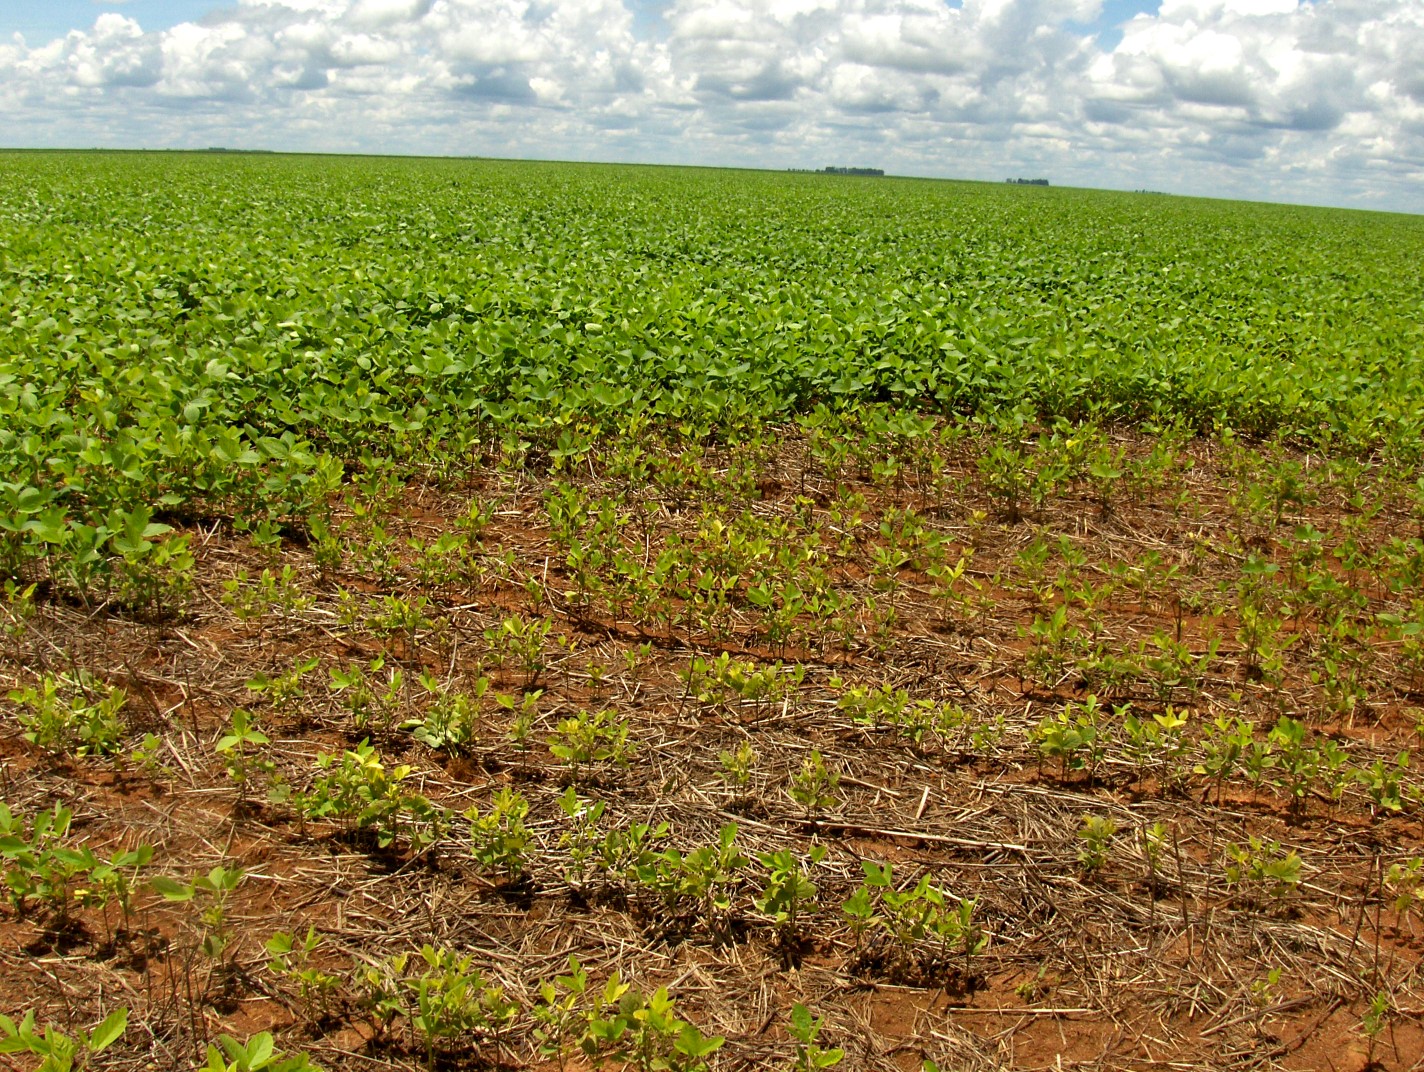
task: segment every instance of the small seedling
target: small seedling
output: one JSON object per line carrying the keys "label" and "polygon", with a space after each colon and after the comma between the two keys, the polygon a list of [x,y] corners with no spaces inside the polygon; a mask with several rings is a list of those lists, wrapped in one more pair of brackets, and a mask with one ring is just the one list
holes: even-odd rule
{"label": "small seedling", "polygon": [[559,800],[560,808],[568,821],[568,829],[560,836],[559,847],[565,851],[568,861],[564,871],[565,880],[578,891],[585,885],[599,847],[597,829],[606,807],[604,802],[587,803],[579,797],[573,786],[568,786]]}
{"label": "small seedling", "polygon": [[290,1055],[277,1050],[272,1035],[268,1032],[260,1032],[244,1043],[229,1035],[220,1035],[216,1046],[210,1043],[207,1048],[207,1063],[197,1072],[321,1072],[320,1067],[311,1062],[305,1053]]}
{"label": "small seedling", "polygon": [[1405,861],[1392,864],[1384,877],[1384,888],[1393,899],[1393,905],[1401,920],[1413,931],[1413,918],[1424,904],[1424,858],[1414,857]]}
{"label": "small seedling", "polygon": [[523,874],[533,836],[525,823],[530,806],[524,797],[505,786],[495,794],[488,811],[483,814],[473,806],[463,814],[470,824],[471,852],[476,861],[484,871],[502,875],[517,881]]}
{"label": "small seedling", "polygon": [[1369,1005],[1362,1018],[1361,1030],[1367,1041],[1366,1068],[1375,1068],[1374,1055],[1380,1036],[1387,1025],[1392,1006],[1389,993],[1385,990],[1379,990],[1372,997]]}
{"label": "small seedling", "polygon": [[274,762],[261,754],[261,750],[270,743],[269,738],[261,731],[249,711],[239,708],[234,710],[225,733],[215,744],[214,749],[223,759],[229,778],[237,788],[238,796],[237,804],[239,813],[246,805],[249,784],[255,775],[260,774],[273,782],[273,794],[281,796],[280,790],[274,781],[276,769]]}
{"label": "small seedling", "polygon": [[322,939],[310,925],[306,935],[299,940],[294,934],[278,931],[264,945],[269,956],[268,969],[276,975],[296,984],[299,1001],[310,1021],[317,1022],[330,1013],[334,999],[342,981],[340,976],[324,971],[312,963],[313,955],[322,943]]}
{"label": "small seedling", "polygon": [[[1031,732],[1031,738],[1037,744],[1041,757],[1058,759],[1060,779],[1066,779],[1069,770],[1087,770],[1091,779],[1106,750],[1106,728],[1100,719],[1102,710],[1095,696],[1089,696],[1082,704],[1068,703],[1060,713],[1045,717]],[[1120,708],[1116,714],[1126,715],[1126,708]]]}
{"label": "small seedling", "polygon": [[1102,869],[1107,863],[1112,839],[1118,829],[1116,823],[1111,817],[1103,816],[1089,815],[1084,817],[1082,825],[1078,832],[1078,837],[1083,843],[1078,854],[1078,860],[1085,873],[1092,874]]}
{"label": "small seedling", "polygon": [[808,816],[833,805],[837,799],[836,793],[840,782],[840,774],[827,768],[820,751],[813,749],[803,762],[799,772],[792,777],[788,786],[788,795],[796,802],[805,808]]}
{"label": "small seedling", "polygon": [[91,1032],[78,1034],[77,1038],[70,1038],[49,1025],[41,1033],[35,1030],[36,1016],[31,1009],[17,1025],[9,1016],[0,1015],[0,1054],[26,1053],[43,1058],[33,1072],[69,1072],[87,1067],[91,1056],[104,1051],[123,1035],[127,1027],[128,1008],[120,1008],[111,1013]]}
{"label": "small seedling", "polygon": [[814,903],[818,887],[809,879],[809,870],[824,859],[827,851],[823,845],[812,845],[805,864],[791,850],[781,850],[759,856],[759,861],[767,870],[762,896],[755,901],[756,908],[770,919],[782,941],[793,943],[799,939],[799,920],[806,907]]}
{"label": "small seedling", "polygon": [[60,754],[71,753],[78,756],[107,755],[118,751],[125,727],[119,715],[128,699],[122,689],[110,688],[95,702],[88,695],[99,691],[99,686],[87,673],[81,672],[74,678],[45,674],[37,687],[31,686],[9,691],[8,698],[25,709],[18,716],[24,739],[44,750]]}
{"label": "small seedling", "polygon": [[796,1002],[792,1008],[788,1032],[797,1045],[794,1068],[798,1072],[809,1072],[836,1066],[845,1056],[842,1048],[822,1048],[817,1041],[823,1026],[823,1019],[814,1017],[806,1006]]}
{"label": "small seedling", "polygon": [[354,749],[338,755],[322,753],[318,756],[319,775],[315,778],[311,790],[293,797],[298,811],[306,820],[328,818],[341,822],[348,831],[370,831],[380,849],[390,849],[402,836],[407,836],[414,852],[422,853],[435,846],[444,835],[448,819],[446,812],[419,793],[406,789],[404,785],[412,770],[409,765],[399,765],[388,769],[368,741],[363,741]]}
{"label": "small seedling", "polygon": [[1292,893],[1300,883],[1302,875],[1302,860],[1294,850],[1284,851],[1278,842],[1249,837],[1247,845],[1228,844],[1225,849],[1226,859],[1224,867],[1226,882],[1229,887],[1239,886],[1249,898],[1254,898],[1258,892],[1266,892],[1278,901],[1282,901]]}
{"label": "small seedling", "polygon": [[758,757],[749,740],[744,741],[734,753],[730,751],[722,751],[719,756],[721,767],[720,777],[728,787],[739,790],[746,788],[750,781]]}
{"label": "small seedling", "polygon": [[549,748],[554,757],[565,762],[569,766],[571,780],[578,783],[585,768],[593,765],[610,764],[625,768],[637,748],[629,739],[629,727],[626,719],[611,710],[604,710],[593,716],[582,710],[574,717],[560,721],[549,741]]}
{"label": "small seedling", "polygon": [[568,1050],[582,1037],[581,1029],[586,1020],[583,1002],[588,989],[588,977],[577,958],[570,954],[568,961],[569,974],[539,984],[539,1003],[530,1012],[535,1025],[533,1032],[540,1056],[557,1059],[561,1072],[567,1067]]}
{"label": "small seedling", "polygon": [[246,876],[240,867],[225,867],[219,864],[205,874],[197,876],[191,884],[182,883],[170,877],[160,876],[150,880],[152,888],[170,902],[186,902],[199,896],[203,904],[201,919],[204,931],[200,949],[217,967],[221,966],[234,938],[227,926],[227,911],[230,897]]}

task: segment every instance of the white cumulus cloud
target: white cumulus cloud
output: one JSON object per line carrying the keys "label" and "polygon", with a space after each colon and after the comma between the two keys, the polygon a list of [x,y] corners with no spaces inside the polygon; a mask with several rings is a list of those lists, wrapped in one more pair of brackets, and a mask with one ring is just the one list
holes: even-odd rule
{"label": "white cumulus cloud", "polygon": [[108,13],[49,42],[0,44],[0,104],[14,144],[249,145],[269,148],[659,160],[780,167],[854,163],[913,173],[993,178],[1033,172],[1063,182],[1424,208],[1424,2],[1413,0],[1169,0],[1127,22],[1110,50],[1088,28],[1103,11],[1099,0],[667,0],[656,15],[616,0],[239,0],[196,21],[150,32],[125,15]]}

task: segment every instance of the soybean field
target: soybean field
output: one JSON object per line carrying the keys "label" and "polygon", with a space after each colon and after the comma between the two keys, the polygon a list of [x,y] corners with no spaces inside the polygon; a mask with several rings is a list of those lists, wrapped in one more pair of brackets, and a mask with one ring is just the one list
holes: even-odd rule
{"label": "soybean field", "polygon": [[221,153],[4,152],[0,165],[0,1067],[20,1069],[637,1070],[1415,1069],[1424,1050],[1424,528],[1424,217],[1002,184],[610,165]]}

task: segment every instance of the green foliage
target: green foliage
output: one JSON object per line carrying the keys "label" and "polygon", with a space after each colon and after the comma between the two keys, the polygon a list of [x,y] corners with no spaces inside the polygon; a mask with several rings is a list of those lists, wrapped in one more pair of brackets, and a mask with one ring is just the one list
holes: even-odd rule
{"label": "green foliage", "polygon": [[518,616],[506,618],[499,626],[485,630],[484,636],[491,653],[500,664],[511,661],[525,673],[524,687],[530,690],[544,668],[543,646],[552,626],[552,621],[548,619],[530,621]]}
{"label": "green foliage", "polygon": [[490,808],[483,814],[473,806],[463,814],[468,821],[472,855],[483,870],[516,880],[523,874],[531,847],[532,835],[525,823],[530,807],[526,799],[506,786],[494,794]]}
{"label": "green foliage", "polygon": [[276,1048],[272,1035],[268,1032],[260,1032],[243,1042],[227,1034],[220,1035],[216,1046],[209,1043],[206,1053],[206,1064],[196,1072],[321,1072],[320,1066],[313,1063],[305,1053],[286,1054]]}
{"label": "green foliage", "polygon": [[819,750],[813,748],[804,759],[800,768],[789,780],[787,791],[792,800],[804,807],[809,815],[836,804],[840,778],[839,773],[827,767]]}
{"label": "green foliage", "polygon": [[214,749],[223,759],[228,776],[237,788],[239,809],[245,804],[249,785],[255,774],[269,779],[273,798],[282,798],[286,794],[277,781],[276,764],[261,751],[271,742],[260,729],[248,711],[237,707],[233,712],[226,730],[214,745]]}
{"label": "green foliage", "polygon": [[[636,756],[621,704],[655,704],[680,744],[716,742],[688,770],[720,769],[738,812],[775,825],[750,792],[781,776],[804,818],[838,806],[838,764],[809,747],[898,741],[908,778],[883,778],[902,821],[954,753],[1027,750],[1061,780],[1111,778],[1114,794],[1269,794],[1298,820],[1325,806],[1373,809],[1383,836],[1420,794],[1395,736],[1400,705],[1424,682],[1424,544],[1391,522],[1423,520],[1419,228],[1405,220],[1263,208],[1063,191],[1028,205],[1017,191],[912,182],[831,187],[810,177],[532,166],[484,161],[347,161],[6,155],[0,194],[0,583],[0,632],[21,682],[5,714],[37,747],[71,755],[123,754],[122,695],[72,671],[90,652],[50,650],[81,606],[94,628],[186,647],[167,627],[188,608],[197,562],[227,569],[226,533],[247,534],[248,568],[223,585],[222,603],[265,654],[244,705],[271,727],[301,719],[366,742],[322,758],[292,810],[302,819],[402,851],[430,848],[449,823],[411,769],[377,753],[418,744],[487,760],[520,777],[542,775],[538,745],[568,786],[545,828],[511,789],[466,814],[472,866],[502,880],[564,873],[574,902],[615,903],[730,935],[753,898],[761,931],[803,945],[824,878],[803,843],[746,864],[729,823],[709,845],[669,844],[666,828],[627,822],[656,794],[707,791],[620,774]],[[94,857],[54,811],[0,819],[0,847],[13,917],[126,914],[148,858],[141,847]],[[707,1059],[658,994],[598,996],[576,962],[543,993],[549,1057],[654,1067]],[[837,896],[856,940],[918,964],[976,954],[985,938],[974,900],[950,894],[937,873],[896,884],[886,866]],[[431,1062],[451,1058],[463,1023],[482,1045],[503,1030],[465,1011],[470,966],[437,951],[395,972],[388,1023],[413,1026]],[[1220,860],[1214,891],[1256,903],[1306,893],[1295,853],[1253,841]],[[162,895],[203,907],[206,949],[235,967],[234,869],[154,883]],[[312,930],[268,943],[280,990],[319,1017],[330,978]],[[278,758],[256,717],[239,708],[219,733],[217,756],[245,800]],[[1093,817],[1060,847],[1088,873],[1127,862],[1109,820]],[[1186,469],[1230,467],[1233,524],[1214,530]],[[182,670],[136,659],[123,679],[161,710]],[[350,651],[320,690],[305,632],[329,628]],[[1155,897],[1177,838],[1154,826],[1140,834]],[[1005,836],[967,810],[928,818],[966,841]],[[1415,911],[1417,878],[1403,860],[1384,884],[1407,921]],[[820,1066],[815,1017],[793,1008],[799,1065]],[[1003,691],[1014,668],[1030,683],[1028,740]],[[542,563],[500,543],[526,523],[549,547]],[[1105,576],[1083,550],[1108,543],[1134,556]],[[725,728],[737,716],[776,725],[756,743]],[[1184,913],[1214,890],[1176,873]],[[688,671],[682,705],[665,703],[674,658]],[[538,685],[557,677],[557,713],[540,722]],[[452,531],[431,532],[431,502],[459,513]],[[824,688],[829,666],[852,666],[857,684]],[[1003,626],[1023,620],[1024,659]],[[1215,694],[1237,666],[1239,695]],[[1130,426],[1160,440],[1115,441]],[[136,752],[156,764],[156,735]]]}
{"label": "green foliage", "polygon": [[1404,750],[1397,754],[1392,764],[1377,758],[1369,767],[1358,769],[1354,772],[1356,780],[1363,786],[1376,812],[1401,812],[1405,807],[1404,796],[1405,780],[1409,772],[1411,756],[1410,750]]}
{"label": "green foliage", "polygon": [[790,1019],[787,1029],[796,1046],[794,1069],[798,1072],[809,1072],[836,1066],[845,1056],[842,1048],[824,1048],[817,1043],[823,1024],[823,1019],[814,1017],[807,1007],[796,1002],[792,1007]]}
{"label": "green foliage", "polygon": [[[291,810],[306,823],[409,854],[433,847],[451,823],[405,764],[472,754],[434,782],[444,795],[472,769],[556,788],[540,802],[492,786],[455,826],[466,871],[598,912],[626,908],[692,942],[743,938],[841,955],[845,930],[823,917],[833,887],[865,968],[974,964],[988,903],[954,895],[929,860],[1003,858],[1014,826],[927,792],[995,785],[990,762],[945,780],[952,761],[975,751],[1142,798],[1143,815],[1230,790],[1244,812],[1375,811],[1374,835],[1406,834],[1420,793],[1396,727],[1424,675],[1424,545],[1406,530],[1422,519],[1418,225],[1369,218],[1058,191],[1033,203],[979,186],[897,183],[831,188],[810,178],[443,161],[244,160],[8,157],[0,197],[0,629],[14,686],[5,719],[39,748],[78,756],[125,755],[123,696],[69,666],[101,666],[156,718],[188,688],[182,660],[236,623],[263,655],[241,709],[183,706],[217,753],[183,782],[205,794],[219,762],[244,801],[284,760],[263,729],[303,722],[329,743]],[[1216,895],[1256,904],[1310,894],[1298,856],[1270,843],[1234,845],[1204,888],[1199,866],[1229,838],[1192,825],[1169,829],[1123,830],[1097,815],[1059,832],[1058,865],[1121,879],[1121,896],[1179,900],[1191,959]],[[114,838],[112,820],[80,829],[106,856],[93,856],[59,807],[40,816],[0,814],[0,854],[15,927],[127,917],[152,851]],[[540,995],[546,1059],[692,1067],[710,1052],[657,995],[597,991],[574,960]],[[494,1052],[506,1013],[457,951],[403,963],[371,1009],[443,1065],[518,1063],[527,1052]],[[878,867],[844,889],[806,840],[744,860],[749,824],[786,827],[772,794],[807,821],[840,806],[837,779],[851,748],[893,761],[841,823],[792,822],[853,844],[923,833],[909,881]],[[318,1020],[336,1001],[328,953],[311,929],[268,941],[273,989]],[[205,951],[235,970],[237,870],[153,884],[202,920]],[[747,818],[689,845],[646,816],[701,794]],[[179,630],[199,562],[225,577],[217,621]],[[791,1012],[799,1066],[830,1066],[816,1019],[798,1004]],[[1397,859],[1383,884],[1406,925],[1418,912],[1417,867]],[[1230,470],[1231,524],[1213,525],[1216,501],[1189,466]],[[637,771],[628,719],[657,718],[658,760]],[[1049,934],[995,896],[995,926]],[[221,1065],[272,1063],[269,1041],[252,1057],[218,1047]],[[246,570],[231,574],[232,531],[245,535]],[[1009,703],[1015,671],[1029,687],[1023,716]],[[85,646],[59,642],[84,607]],[[327,679],[311,654],[346,647]],[[134,751],[146,770],[158,761],[157,734]]]}
{"label": "green foliage", "polygon": [[108,859],[92,858],[92,851],[85,847],[78,850],[84,857],[84,886],[74,891],[75,901],[81,905],[106,910],[110,903],[117,903],[125,925],[133,915],[132,894],[137,885],[139,871],[149,865],[155,856],[153,847],[143,843],[132,850],[121,850],[110,855]]}
{"label": "green foliage", "polygon": [[1130,710],[1124,711],[1122,719],[1122,748],[1134,765],[1140,782],[1149,772],[1162,774],[1169,783],[1178,783],[1185,775],[1180,764],[1188,749],[1188,743],[1185,732],[1188,725],[1188,716],[1168,705],[1163,711],[1146,718],[1140,718]]}
{"label": "green foliage", "polygon": [[51,809],[37,813],[29,823],[0,802],[0,855],[6,862],[5,878],[8,897],[13,908],[23,913],[29,899],[33,897],[64,911],[68,903],[67,883],[78,871],[78,861],[70,856],[71,850],[62,843],[72,820],[72,811],[57,804]]}
{"label": "green foliage", "polygon": [[720,777],[732,789],[745,789],[750,782],[758,757],[750,741],[743,741],[736,751],[725,750],[718,754],[721,766]]}
{"label": "green foliage", "polygon": [[1313,787],[1320,768],[1321,760],[1318,751],[1307,742],[1307,734],[1304,723],[1283,715],[1269,733],[1267,742],[1275,754],[1275,767],[1281,774],[1279,782],[1287,794],[1292,812],[1297,813],[1303,808],[1306,795]]}
{"label": "green foliage", "polygon": [[104,912],[105,926],[109,925],[107,910],[110,904],[117,904],[125,925],[133,914],[132,894],[137,884],[139,872],[150,864],[155,854],[152,846],[145,844],[100,857],[86,844],[67,841],[73,814],[61,804],[40,812],[28,821],[0,802],[0,858],[4,863],[4,883],[8,902],[21,916],[28,912],[33,902],[54,915],[62,925],[72,907],[96,908]]}
{"label": "green foliage", "polygon": [[[1079,192],[1032,202],[1033,255],[1005,239],[1031,227],[1021,190],[914,181],[840,189],[792,176],[596,169],[486,161],[363,161],[338,168],[315,158],[244,159],[7,155],[0,241],[8,251],[0,381],[17,385],[0,404],[0,574],[17,582],[48,558],[60,589],[163,617],[182,612],[192,547],[157,517],[228,517],[268,549],[305,527],[324,574],[341,562],[327,507],[347,471],[358,471],[372,508],[385,501],[386,462],[489,436],[568,474],[606,437],[654,421],[691,430],[741,429],[800,415],[819,436],[820,463],[890,484],[916,469],[928,411],[977,413],[1012,433],[989,444],[980,461],[992,499],[1006,518],[1043,509],[1053,496],[1080,484],[1103,511],[1133,470],[1098,427],[1146,419],[1206,431],[1217,427],[1417,455],[1416,232],[1397,221],[1225,203],[1173,202],[1148,215],[1127,195]],[[593,531],[600,506],[587,504],[550,519],[569,560],[575,604],[598,597],[619,546]],[[1272,526],[1309,499],[1308,476],[1292,458],[1270,454],[1246,511]],[[458,541],[417,548],[415,570],[432,592],[470,561]],[[795,621],[790,591],[767,600],[768,636],[780,644]],[[858,409],[868,445],[862,458],[831,435],[840,414]],[[710,569],[699,598],[716,628],[726,574]],[[928,551],[892,522],[886,557]],[[409,636],[421,627],[406,608],[387,607],[390,627]],[[686,466],[681,488],[717,490],[720,480]],[[1130,247],[1176,270],[1150,273],[1122,255]],[[478,539],[491,514],[475,503],[463,539]],[[956,264],[953,286],[925,276],[924,264]],[[314,196],[349,209],[317,220],[307,207]],[[1077,316],[1059,314],[1045,289],[1073,296]],[[698,219],[698,258],[686,255],[686,219]],[[359,239],[365,260],[354,268],[342,252]],[[228,225],[233,204],[247,206],[242,228]],[[1054,420],[1095,420],[1080,434]],[[1034,437],[1023,428],[1035,416],[1049,429]]]}
{"label": "green foliage", "polygon": [[701,846],[684,854],[673,847],[660,852],[641,853],[629,870],[640,887],[651,892],[657,900],[660,913],[667,921],[676,921],[690,908],[705,919],[710,930],[717,934],[724,933],[740,871],[749,861],[735,846],[738,829],[734,822],[722,825],[716,844]]}
{"label": "green foliage", "polygon": [[127,699],[126,694],[119,688],[103,690],[88,672],[80,671],[74,676],[45,674],[38,685],[12,690],[8,693],[9,700],[23,708],[18,717],[26,740],[47,751],[81,756],[113,754],[118,751],[126,728],[120,716]]}
{"label": "green foliage", "polygon": [[1046,614],[1035,614],[1033,621],[1026,627],[1020,627],[1020,631],[1029,641],[1025,664],[1031,678],[1045,688],[1055,687],[1067,673],[1081,665],[1082,660],[1089,656],[1092,646],[1088,637],[1070,616],[1070,606],[1067,602],[1058,604]]}
{"label": "green foliage", "polygon": [[150,522],[152,515],[147,506],[138,506],[122,519],[122,529],[111,538],[110,551],[116,553],[113,601],[141,617],[157,620],[179,617],[184,611],[192,590],[195,560],[190,548],[190,534],[170,535],[160,541],[152,538],[172,532],[170,526]]}
{"label": "green foliage", "polygon": [[304,696],[304,680],[319,664],[319,657],[312,656],[305,659],[295,661],[289,669],[274,676],[261,671],[245,684],[249,690],[264,697],[276,711],[284,711],[298,703]]}
{"label": "green foliage", "polygon": [[534,1040],[541,1057],[555,1059],[562,1070],[567,1065],[570,1049],[584,1041],[584,1030],[588,1017],[584,1004],[588,989],[588,973],[571,953],[568,962],[568,975],[559,975],[551,981],[545,980],[538,985],[538,1003],[529,1013],[534,1022]]}
{"label": "green foliage", "polygon": [[550,753],[568,765],[572,779],[577,783],[586,768],[610,764],[617,767],[626,767],[636,750],[636,744],[629,740],[629,728],[625,717],[607,709],[592,715],[582,709],[573,717],[560,721],[549,741]]}
{"label": "green foliage", "polygon": [[1199,746],[1199,760],[1194,767],[1194,773],[1212,778],[1216,784],[1219,802],[1222,789],[1238,768],[1244,765],[1245,759],[1254,742],[1254,730],[1250,724],[1238,718],[1232,719],[1224,715],[1219,715],[1204,726]]}
{"label": "green foliage", "polygon": [[1261,681],[1272,686],[1279,685],[1284,671],[1286,652],[1299,637],[1283,633],[1284,617],[1272,613],[1253,598],[1243,598],[1239,611],[1239,624],[1237,638],[1243,649],[1246,674],[1249,679]]}
{"label": "green foliage", "polygon": [[543,690],[535,689],[518,695],[498,692],[495,696],[496,705],[513,716],[507,731],[507,738],[514,746],[522,751],[528,748],[528,740],[532,732]]}
{"label": "green foliage", "polygon": [[418,636],[439,626],[441,621],[427,612],[431,609],[430,599],[423,595],[417,595],[409,599],[395,595],[384,595],[367,603],[362,621],[365,628],[378,636],[403,638],[408,644],[413,646]]}
{"label": "green foliage", "polygon": [[645,865],[650,858],[655,855],[652,844],[666,838],[669,828],[665,822],[654,827],[649,824],[631,823],[624,827],[616,826],[609,830],[595,846],[594,867],[602,876],[610,881],[617,882],[628,876],[636,876],[638,867]]}
{"label": "green foliage", "polygon": [[1361,1033],[1365,1036],[1367,1043],[1367,1064],[1374,1065],[1373,1055],[1378,1039],[1388,1024],[1393,1009],[1390,993],[1386,990],[1379,990],[1372,996],[1369,1004],[1361,1020]]}
{"label": "green foliage", "polygon": [[363,741],[353,750],[347,750],[340,755],[320,753],[317,762],[319,773],[308,792],[294,795],[293,801],[300,814],[308,820],[329,818],[339,821],[347,831],[370,831],[380,849],[392,848],[403,835],[418,854],[437,844],[444,833],[448,820],[443,810],[424,796],[403,786],[412,771],[407,764],[388,769],[369,741]]}
{"label": "green foliage", "polygon": [[506,996],[504,989],[475,967],[471,956],[426,944],[413,956],[403,953],[365,969],[362,979],[368,1011],[383,1030],[397,1015],[402,1017],[426,1056],[427,1067],[434,1070],[438,1055],[449,1040],[474,1038],[493,1042],[497,1049],[518,1015],[519,1007]]}
{"label": "green foliage", "polygon": [[1424,599],[1415,599],[1408,615],[1383,613],[1378,617],[1388,630],[1390,639],[1398,644],[1405,669],[1415,683],[1424,682]]}
{"label": "green foliage", "polygon": [[567,822],[567,827],[560,837],[559,845],[565,854],[566,863],[564,871],[566,880],[576,889],[580,889],[586,884],[600,848],[598,827],[607,805],[601,801],[589,803],[581,799],[573,786],[568,786],[558,802]]}
{"label": "green foliage", "polygon": [[1116,822],[1109,816],[1086,815],[1078,832],[1078,837],[1082,844],[1078,854],[1078,862],[1085,872],[1090,874],[1103,869],[1109,858],[1111,841],[1117,830]]}
{"label": "green foliage", "polygon": [[757,704],[778,698],[787,691],[795,689],[804,680],[805,667],[799,665],[784,673],[780,662],[762,666],[748,660],[737,660],[724,652],[709,660],[696,655],[689,666],[688,691],[699,703],[708,704],[722,702],[732,697]]}
{"label": "green foliage", "polygon": [[422,675],[421,681],[427,692],[434,696],[434,700],[420,718],[407,720],[402,725],[414,738],[432,749],[460,755],[477,741],[481,725],[480,704],[490,685],[489,679],[483,676],[476,679],[470,691],[446,691],[437,680],[427,675]]}
{"label": "green foliage", "polygon": [[[1090,696],[1081,704],[1070,702],[1056,715],[1048,715],[1030,730],[1030,739],[1036,744],[1041,757],[1059,760],[1059,777],[1066,777],[1069,770],[1087,770],[1091,778],[1105,753],[1108,729],[1103,720],[1103,711],[1096,697]],[[1117,709],[1116,715],[1125,716],[1127,708]]]}
{"label": "green foliage", "polygon": [[1246,845],[1231,843],[1225,847],[1224,871],[1227,885],[1240,888],[1247,898],[1254,900],[1263,892],[1278,901],[1282,901],[1295,891],[1301,881],[1303,865],[1300,856],[1293,850],[1283,850],[1279,843],[1272,840],[1250,837]]}
{"label": "green foliage", "polygon": [[825,859],[826,849],[821,845],[813,845],[805,862],[788,848],[761,855],[757,858],[766,870],[762,893],[755,901],[756,908],[768,918],[784,941],[793,942],[799,939],[801,919],[807,908],[814,905],[818,888],[809,876],[810,869]]}
{"label": "green foliage", "polygon": [[11,578],[4,578],[0,591],[0,631],[0,637],[17,642],[24,637],[35,614],[37,584],[19,585]]}
{"label": "green foliage", "polygon": [[569,974],[541,982],[538,989],[539,1003],[530,1010],[534,1022],[533,1035],[540,1056],[557,1060],[561,1070],[565,1068],[569,1050],[582,1041],[585,1021],[584,1002],[589,986],[587,973],[575,956],[570,955],[568,962]]}
{"label": "green foliage", "polygon": [[74,1072],[89,1067],[89,1058],[107,1049],[123,1035],[128,1025],[128,1008],[117,1008],[89,1033],[82,1032],[75,1038],[70,1038],[51,1026],[37,1032],[35,1011],[28,1012],[18,1024],[7,1016],[0,1015],[0,1054],[27,1053],[42,1059],[33,1072]]}
{"label": "green foliage", "polygon": [[201,920],[203,931],[200,947],[205,956],[217,963],[223,962],[231,950],[235,936],[228,930],[228,909],[232,895],[245,879],[246,874],[242,868],[217,865],[204,874],[197,875],[191,884],[183,883],[169,876],[158,876],[151,880],[150,886],[168,902],[181,903],[197,899],[201,904]]}
{"label": "green foliage", "polygon": [[925,874],[913,885],[897,889],[891,865],[862,861],[864,879],[861,885],[842,906],[842,912],[860,941],[868,929],[876,929],[891,941],[891,957],[902,964],[928,959],[943,963],[953,952],[961,955],[965,962],[985,948],[988,939],[974,917],[977,905],[973,899],[954,898]]}
{"label": "green foliage", "polygon": [[605,1059],[621,1062],[624,1067],[644,1072],[703,1072],[707,1067],[707,1058],[724,1044],[723,1037],[704,1037],[697,1027],[676,1015],[676,1003],[664,987],[647,996],[620,983],[616,973],[604,988],[602,1007],[590,1010],[581,1043],[584,1054],[597,1065]]}
{"label": "green foliage", "polygon": [[1384,878],[1384,889],[1393,900],[1393,906],[1403,922],[1409,920],[1419,913],[1424,903],[1424,858],[1413,857],[1406,860],[1392,863]]}
{"label": "green foliage", "polygon": [[857,724],[869,728],[892,728],[908,740],[918,749],[923,749],[927,739],[932,739],[946,750],[959,748],[972,731],[973,723],[961,706],[925,699],[911,700],[908,690],[883,685],[879,687],[853,686],[845,687],[838,698],[836,706]]}
{"label": "green foliage", "polygon": [[990,497],[1005,520],[1015,522],[1022,518],[1021,511],[1033,480],[1025,453],[1021,447],[995,441],[979,459],[978,465]]}
{"label": "green foliage", "polygon": [[[394,720],[404,687],[404,675],[402,670],[392,667],[383,682],[376,677],[385,667],[385,657],[378,656],[366,665],[352,664],[344,668],[332,667],[329,673],[331,691],[336,694],[342,707],[348,712],[352,727],[358,733],[383,733],[389,730]],[[440,738],[444,741],[443,726]]]}
{"label": "green foliage", "polygon": [[314,963],[313,954],[321,947],[322,939],[311,925],[302,939],[291,933],[278,931],[264,944],[270,958],[268,965],[269,971],[295,985],[299,1003],[309,1019],[314,1023],[330,1013],[343,980],[341,976],[324,970]]}

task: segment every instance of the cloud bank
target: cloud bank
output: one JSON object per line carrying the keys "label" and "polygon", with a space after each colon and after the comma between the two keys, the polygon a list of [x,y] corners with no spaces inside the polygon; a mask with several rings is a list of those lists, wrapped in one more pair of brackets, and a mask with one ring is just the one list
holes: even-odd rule
{"label": "cloud bank", "polygon": [[0,43],[0,100],[10,144],[44,146],[243,147],[676,162],[767,167],[876,166],[900,173],[988,178],[1044,175],[1060,183],[1424,210],[1424,3],[1408,0],[1161,0],[1159,11],[1129,20],[1111,49],[1086,29],[1102,12],[1099,0],[671,0],[651,26],[620,0],[240,0],[195,22],[148,33],[133,19],[112,11],[54,41]]}

